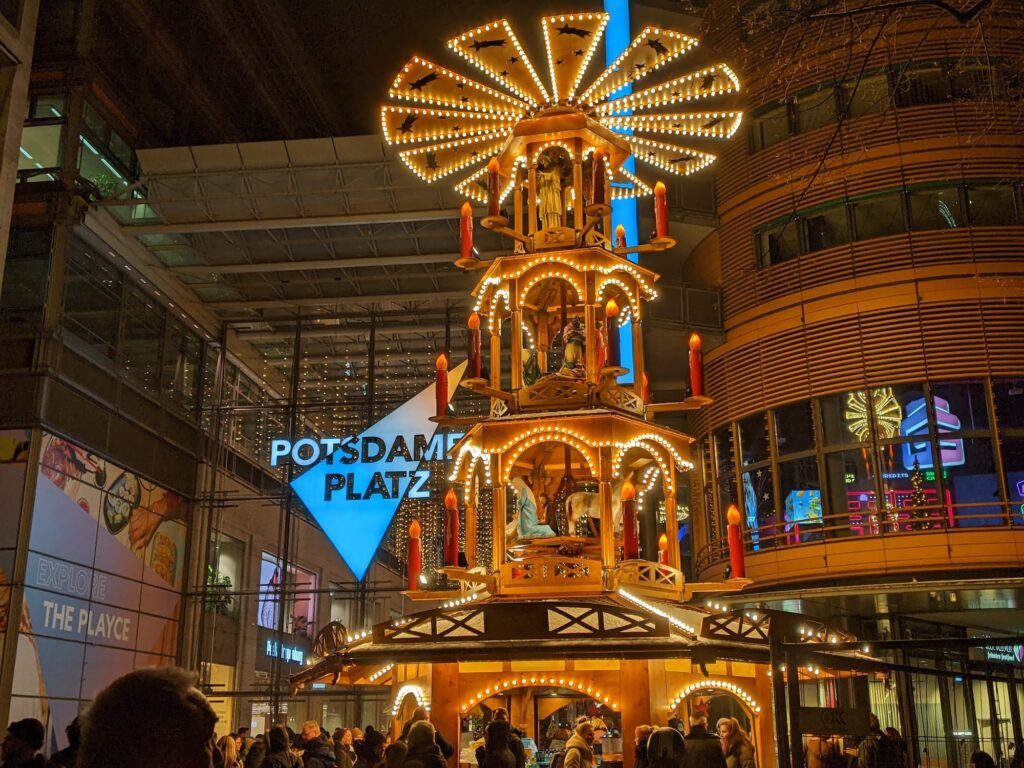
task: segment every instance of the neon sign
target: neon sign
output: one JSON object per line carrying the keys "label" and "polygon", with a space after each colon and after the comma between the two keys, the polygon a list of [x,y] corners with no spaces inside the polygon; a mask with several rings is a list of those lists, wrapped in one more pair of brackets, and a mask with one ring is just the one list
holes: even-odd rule
{"label": "neon sign", "polygon": [[[442,460],[461,435],[434,436],[438,425],[430,419],[436,413],[435,388],[433,383],[397,409],[357,436],[343,440],[335,438],[272,441],[272,462],[288,457],[309,469],[291,481],[291,486],[358,580],[362,580],[399,506],[405,498],[429,498],[428,481],[431,473],[418,469],[421,461]],[[466,368],[465,362],[448,372],[448,393],[454,393]]]}
{"label": "neon sign", "polygon": [[[919,398],[907,404],[906,415],[900,425],[900,434],[906,437],[922,436],[924,439],[902,444],[903,464],[907,470],[930,469],[936,467],[928,434],[926,406],[924,398]],[[962,439],[941,438],[941,434],[957,431],[962,427],[958,417],[950,411],[949,403],[936,395],[933,399],[937,425],[940,436],[938,443],[941,461],[944,467],[960,466],[965,463],[964,443]]]}

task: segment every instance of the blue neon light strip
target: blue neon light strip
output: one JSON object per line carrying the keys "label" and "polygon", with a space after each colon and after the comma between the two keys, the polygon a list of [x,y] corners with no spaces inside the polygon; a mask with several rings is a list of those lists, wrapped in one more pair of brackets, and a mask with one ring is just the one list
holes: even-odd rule
{"label": "blue neon light strip", "polygon": [[[611,15],[605,33],[605,65],[609,65],[627,48],[631,41],[629,0],[604,0],[604,10]],[[607,234],[612,238],[616,227],[620,224],[626,229],[627,246],[638,246],[638,223],[637,202],[635,198],[612,200],[612,232]],[[632,323],[626,322],[620,326],[620,356],[624,366],[632,368],[633,350]],[[609,98],[616,98],[632,93],[632,85],[628,83]],[[622,167],[635,174],[635,159],[631,155]],[[633,383],[633,375],[631,371],[618,380],[622,383]],[[628,258],[636,263],[639,257],[632,253]],[[627,129],[622,133],[630,133]]]}

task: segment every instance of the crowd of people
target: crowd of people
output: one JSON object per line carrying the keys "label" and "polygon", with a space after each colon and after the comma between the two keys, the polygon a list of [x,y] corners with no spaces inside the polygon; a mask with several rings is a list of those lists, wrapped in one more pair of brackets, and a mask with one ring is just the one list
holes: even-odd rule
{"label": "crowd of people", "polygon": [[[395,740],[377,729],[341,728],[327,734],[316,721],[307,721],[298,734],[282,724],[273,726],[267,733],[252,736],[246,727],[218,739],[215,732],[217,717],[192,675],[178,668],[145,668],[123,676],[101,691],[80,721],[77,717],[66,729],[69,745],[47,760],[40,753],[46,736],[43,724],[30,718],[11,723],[0,747],[0,768],[119,768],[158,765],[162,768],[445,768],[456,749],[430,721],[428,709],[418,707]],[[709,731],[708,716],[698,711],[689,718],[689,730],[684,734],[681,720],[670,719],[666,728],[643,724],[635,729],[635,768],[758,768],[754,744],[736,718],[719,718],[715,732]],[[854,750],[834,749],[838,740],[828,736],[808,738],[805,754],[807,768],[908,768],[906,745],[893,728],[882,730],[872,714],[869,733]],[[527,768],[522,733],[513,727],[506,709],[494,709],[475,757],[479,768]],[[580,717],[571,733],[559,728],[549,746],[550,768],[596,768],[595,741],[604,722]],[[970,768],[997,768],[991,756],[978,750],[970,756]],[[1016,749],[1010,768],[1024,768],[1021,748]]]}

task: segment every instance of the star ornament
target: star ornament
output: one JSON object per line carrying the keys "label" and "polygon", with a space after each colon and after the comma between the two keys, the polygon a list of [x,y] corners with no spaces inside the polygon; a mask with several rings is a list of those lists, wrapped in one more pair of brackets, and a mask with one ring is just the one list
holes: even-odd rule
{"label": "star ornament", "polygon": [[[470,29],[448,41],[448,48],[475,68],[485,82],[414,55],[395,77],[381,112],[382,133],[389,144],[400,145],[399,156],[413,172],[429,183],[455,175],[454,188],[468,197],[480,200],[485,194],[482,183],[489,159],[506,146],[521,122],[556,110],[576,112],[618,134],[633,155],[656,170],[684,176],[705,168],[717,159],[713,143],[730,139],[740,127],[743,112],[715,107],[717,102],[741,89],[739,79],[726,63],[716,63],[669,77],[663,73],[666,65],[683,63],[700,41],[693,36],[654,26],[644,27],[621,55],[586,85],[583,81],[593,57],[598,51],[610,16],[602,12],[587,12],[541,17],[548,77],[544,77],[505,18]],[[627,197],[651,194],[651,185],[623,169],[613,171],[614,197]]]}

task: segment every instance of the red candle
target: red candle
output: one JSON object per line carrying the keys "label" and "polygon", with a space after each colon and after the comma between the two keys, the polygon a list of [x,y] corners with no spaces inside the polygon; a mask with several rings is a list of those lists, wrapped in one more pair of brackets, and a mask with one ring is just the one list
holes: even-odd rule
{"label": "red candle", "polygon": [[626,238],[626,232],[625,228],[621,223],[615,227],[615,248],[623,248],[627,247]]}
{"label": "red candle", "polygon": [[479,315],[474,311],[469,317],[467,323],[468,328],[467,335],[467,354],[469,374],[469,378],[474,378],[479,379],[481,376],[481,344],[480,321]]}
{"label": "red candle", "polygon": [[460,233],[461,259],[468,259],[473,258],[473,230],[472,207],[467,201],[462,206],[460,212]]}
{"label": "red candle", "polygon": [[689,366],[691,385],[691,396],[703,396],[704,391],[702,344],[701,337],[696,333],[692,333],[689,339]]}
{"label": "red candle", "polygon": [[626,478],[621,490],[621,501],[623,509],[624,543],[624,560],[631,560],[639,558],[638,524],[635,505],[635,498],[636,492],[635,487],[630,480]]}
{"label": "red candle", "polygon": [[668,536],[664,533],[659,537],[658,546],[658,563],[662,565],[668,565]]}
{"label": "red candle", "polygon": [[488,207],[488,217],[496,217],[500,215],[500,176],[499,178],[500,165],[496,157],[490,160],[487,167]]}
{"label": "red candle", "polygon": [[436,415],[439,417],[445,416],[448,403],[448,360],[443,353],[436,358],[436,384],[435,388],[436,400]]}
{"label": "red candle", "polygon": [[407,569],[407,591],[419,591],[420,583],[420,577],[422,565],[421,544],[420,538],[421,534],[421,525],[414,518],[409,527],[408,536]]}
{"label": "red candle", "polygon": [[740,527],[741,515],[736,505],[730,505],[727,511],[728,531],[728,541],[731,569],[731,578],[745,578],[744,552],[741,537]]}
{"label": "red candle", "polygon": [[449,488],[444,498],[445,514],[444,557],[444,563],[446,567],[459,567],[459,529],[458,500],[454,489]]}
{"label": "red candle", "polygon": [[605,307],[607,339],[607,365],[613,367],[617,367],[621,365],[620,356],[620,344],[618,324],[618,320],[619,308],[614,299],[609,299]]}
{"label": "red candle", "polygon": [[591,180],[592,198],[594,205],[605,205],[605,186],[606,182],[605,165],[606,153],[600,149],[596,149],[593,154],[592,159],[592,176]]}
{"label": "red candle", "polygon": [[659,181],[655,185],[654,189],[655,201],[655,220],[656,236],[660,239],[668,236],[667,191],[663,182]]}

